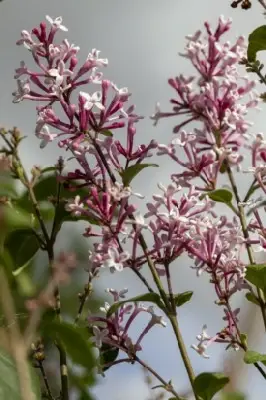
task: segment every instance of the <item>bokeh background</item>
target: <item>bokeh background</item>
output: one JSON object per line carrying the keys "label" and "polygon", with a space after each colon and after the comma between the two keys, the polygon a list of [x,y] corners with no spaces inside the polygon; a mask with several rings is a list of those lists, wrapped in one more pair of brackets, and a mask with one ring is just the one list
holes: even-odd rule
{"label": "bokeh background", "polygon": [[[138,142],[147,143],[152,137],[162,143],[170,142],[173,122],[170,118],[163,121],[155,128],[149,118],[158,100],[166,110],[172,92],[167,83],[167,78],[182,73],[188,75],[194,72],[187,60],[178,56],[178,52],[182,52],[185,42],[184,36],[203,27],[203,23],[207,20],[214,26],[221,14],[233,17],[233,27],[227,39],[233,41],[240,33],[247,37],[250,32],[265,21],[260,5],[255,2],[251,10],[231,9],[229,0],[84,0],[4,0],[0,6],[0,125],[7,127],[18,126],[28,138],[21,144],[22,158],[28,169],[33,165],[53,165],[61,152],[54,142],[41,151],[39,141],[34,137],[35,119],[35,104],[28,102],[12,104],[12,92],[16,87],[13,71],[23,59],[29,64],[30,56],[23,47],[17,47],[15,43],[22,29],[29,30],[43,20],[47,14],[53,17],[62,16],[64,25],[70,30],[64,34],[70,42],[80,46],[79,59],[84,60],[92,48],[101,49],[103,57],[109,58],[109,65],[104,74],[120,87],[127,86],[132,93],[131,101],[136,104],[138,113],[147,117],[138,124]],[[214,304],[214,292],[206,276],[197,278],[187,259],[182,257],[172,269],[174,276],[174,292],[194,290],[192,301],[180,309],[179,319],[187,347],[195,342],[195,337],[206,322],[209,334],[215,334],[223,325],[221,309]],[[143,358],[167,380],[171,379],[180,393],[185,393],[189,385],[171,329],[156,327],[144,340]],[[233,389],[240,388],[250,400],[264,399],[262,378],[253,367],[242,367],[236,362],[244,356],[226,353],[222,347],[215,345],[208,350],[212,358],[205,360],[190,348],[188,351],[197,374],[204,371],[221,371],[225,369],[233,376]],[[147,400],[148,390],[143,378],[143,372],[138,366],[118,365],[107,372],[105,379],[100,378],[93,391],[97,399],[124,400]],[[169,177],[175,166],[165,158],[157,160],[161,166],[156,171],[146,170],[134,182],[134,190],[145,195],[147,199],[157,192],[157,182],[169,183]],[[249,333],[249,344],[252,349],[266,352],[265,339],[259,317],[240,296],[235,301],[235,306],[241,303],[242,330]],[[120,274],[105,273],[97,283],[97,290],[108,287],[118,288],[130,287],[130,296],[143,293],[145,289],[128,270]],[[66,226],[60,236],[58,250],[67,248],[74,243],[88,250],[90,244],[80,235],[84,226]],[[251,115],[254,122],[253,133],[265,130],[265,107],[263,103],[261,113],[255,112]],[[239,176],[238,182],[243,192],[247,186],[246,177]],[[145,321],[141,320],[134,328],[133,337],[140,329]]]}

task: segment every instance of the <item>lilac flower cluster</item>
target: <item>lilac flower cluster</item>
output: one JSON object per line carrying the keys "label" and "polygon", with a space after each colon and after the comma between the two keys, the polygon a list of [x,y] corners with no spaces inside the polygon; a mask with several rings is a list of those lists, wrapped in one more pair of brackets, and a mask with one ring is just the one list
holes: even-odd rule
{"label": "lilac flower cluster", "polygon": [[[50,28],[43,22],[30,32],[22,31],[21,38],[17,43],[22,44],[30,51],[39,71],[30,71],[23,61],[16,71],[18,89],[14,94],[14,103],[25,99],[44,103],[37,108],[36,136],[41,139],[41,148],[57,138],[60,147],[72,153],[78,165],[75,170],[62,177],[72,189],[79,187],[87,188],[87,195],[83,198],[77,196],[66,204],[66,209],[75,216],[84,216],[95,223],[88,226],[83,236],[94,239],[93,250],[89,255],[90,273],[93,278],[104,267],[113,272],[129,268],[141,276],[141,267],[150,262],[161,279],[167,274],[169,265],[184,253],[192,259],[198,276],[204,271],[209,274],[218,299],[217,304],[224,306],[224,319],[226,326],[213,337],[208,337],[205,326],[202,333],[197,337],[199,344],[192,347],[206,358],[205,350],[212,342],[223,342],[236,349],[241,340],[237,325],[238,310],[231,310],[229,299],[238,291],[249,287],[245,280],[245,265],[240,257],[242,249],[248,244],[261,243],[266,249],[265,231],[259,221],[259,214],[255,213],[256,221],[250,224],[249,229],[260,229],[260,239],[248,240],[244,234],[237,216],[231,221],[225,216],[218,218],[213,209],[215,203],[208,197],[207,192],[216,188],[219,173],[225,162],[230,166],[240,165],[243,158],[241,151],[248,139],[248,128],[252,125],[246,118],[247,110],[258,106],[258,97],[254,90],[255,82],[240,76],[237,65],[245,54],[244,37],[239,37],[234,45],[222,41],[223,35],[230,29],[231,21],[220,18],[216,30],[212,31],[209,24],[205,23],[207,38],[203,39],[200,31],[189,37],[184,56],[189,59],[199,75],[198,79],[181,75],[168,81],[177,96],[171,100],[174,109],[170,112],[161,112],[158,106],[153,118],[156,124],[160,118],[175,116],[185,116],[185,121],[174,126],[174,133],[180,135],[168,145],[158,144],[152,139],[148,144],[135,145],[136,123],[142,118],[136,114],[134,106],[128,105],[130,94],[126,88],[119,89],[114,83],[106,79],[98,69],[108,65],[107,59],[101,58],[99,50],[93,49],[80,67],[77,55],[79,48],[64,40],[59,44],[54,41],[58,30],[67,31],[60,17],[53,19],[47,16]],[[165,324],[160,316],[155,315],[153,308],[136,303],[135,305],[121,304],[114,314],[108,315],[109,304],[105,308],[106,316],[90,317],[97,346],[110,344],[130,353],[140,350],[143,337],[156,324]],[[142,216],[131,202],[133,195],[143,197],[124,184],[123,173],[152,156],[155,151],[160,155],[167,155],[179,166],[183,168],[181,173],[174,172],[171,176],[172,183],[167,186],[158,183],[160,194],[155,194],[147,204],[147,212]],[[265,178],[266,143],[259,134],[252,145],[252,171],[259,184],[266,193]],[[131,325],[140,312],[151,314],[151,319],[134,344],[128,332]],[[124,128],[127,132],[125,144],[114,138],[113,131]],[[186,132],[183,127],[193,121],[199,121],[202,128],[196,128],[191,132]],[[109,288],[115,303],[125,296],[126,291],[118,292]],[[152,238],[150,247],[143,244],[144,231]],[[62,117],[57,115],[54,107],[60,104]],[[78,93],[76,105],[73,94],[77,89]],[[189,188],[186,193],[179,194],[183,187]],[[193,186],[194,178],[203,183]],[[185,156],[184,160],[179,157],[180,148]],[[86,91],[79,91],[86,86]]]}
{"label": "lilac flower cluster", "polygon": [[[103,343],[104,343],[122,350],[132,357],[139,351],[142,349],[141,344],[142,340],[154,325],[159,324],[165,328],[166,324],[162,317],[156,315],[152,306],[146,307],[140,303],[122,305],[113,315],[108,316],[108,312],[110,308],[110,304],[106,302],[104,306],[99,309],[107,315],[105,317],[97,316],[89,317],[89,322],[94,324],[93,329],[95,345],[100,349]],[[151,317],[148,323],[134,343],[133,342],[129,335],[129,331],[136,318],[142,312],[148,313]],[[113,289],[107,289],[106,291],[112,295],[114,302],[124,299],[128,289],[124,289],[119,292]]]}
{"label": "lilac flower cluster", "polygon": [[[190,185],[194,178],[200,178],[203,184],[199,189],[206,190],[215,188],[219,171],[225,158],[232,165],[239,165],[244,157],[239,151],[248,137],[248,128],[253,124],[246,119],[247,110],[258,106],[258,96],[254,90],[255,82],[246,77],[241,76],[238,65],[239,61],[244,57],[246,48],[243,36],[239,37],[234,45],[222,41],[223,36],[230,28],[232,22],[221,17],[216,30],[212,31],[209,23],[205,23],[207,38],[203,37],[202,31],[197,31],[193,36],[187,36],[188,41],[185,53],[181,55],[189,59],[199,76],[185,77],[181,75],[175,78],[169,79],[169,83],[176,93],[176,98],[170,99],[173,106],[173,112],[161,112],[158,106],[153,118],[156,124],[161,118],[173,116],[185,116],[186,119],[174,127],[174,133],[180,133],[179,137],[174,139],[168,146],[161,144],[159,154],[168,154],[176,163],[184,168],[183,173],[171,175],[174,181],[184,186]],[[201,121],[201,128],[195,128],[193,132],[187,132],[181,129],[191,121]],[[178,154],[183,151],[185,159],[181,160]]]}

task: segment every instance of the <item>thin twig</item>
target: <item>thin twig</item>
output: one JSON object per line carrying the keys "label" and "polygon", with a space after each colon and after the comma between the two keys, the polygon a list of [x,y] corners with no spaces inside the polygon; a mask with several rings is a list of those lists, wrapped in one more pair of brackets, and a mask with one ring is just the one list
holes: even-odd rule
{"label": "thin twig", "polygon": [[38,365],[42,375],[46,390],[50,400],[55,400],[55,399],[52,394],[49,383],[42,361],[38,361]]}
{"label": "thin twig", "polygon": [[84,307],[87,299],[91,293],[92,291],[91,277],[89,277],[88,283],[85,285],[80,302],[80,304],[77,315],[75,319],[74,324],[77,325],[81,316]]}
{"label": "thin twig", "polygon": [[171,393],[175,396],[177,400],[181,400],[180,396],[178,394],[172,386],[173,385],[169,382],[166,382],[155,370],[137,356],[135,356],[134,359],[136,361],[152,374],[155,377],[159,380],[167,391]]}

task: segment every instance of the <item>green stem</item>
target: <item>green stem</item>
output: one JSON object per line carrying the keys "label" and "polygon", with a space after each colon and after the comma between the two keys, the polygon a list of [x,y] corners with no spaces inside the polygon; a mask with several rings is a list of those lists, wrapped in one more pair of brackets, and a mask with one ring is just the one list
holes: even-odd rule
{"label": "green stem", "polygon": [[177,319],[178,318],[174,315],[168,315],[169,319],[173,328],[177,341],[180,353],[188,375],[194,394],[196,400],[200,400],[194,388],[194,382],[195,376],[190,360],[188,356],[183,338],[181,333]]}
{"label": "green stem", "polygon": [[171,393],[175,396],[176,400],[181,400],[181,399],[177,392],[175,391],[170,382],[169,383],[164,380],[155,370],[137,356],[135,356],[134,359],[136,361],[146,369],[161,382],[164,387],[167,391]]}
{"label": "green stem", "polygon": [[[246,241],[246,249],[247,251],[250,264],[256,264],[254,258],[251,244],[249,242],[249,235],[243,206],[240,204],[241,200],[238,193],[238,189],[235,180],[234,176],[230,167],[230,166],[226,160],[226,169],[231,186],[236,200],[239,213],[239,218],[241,225],[244,237]],[[266,331],[266,313],[264,295],[261,289],[257,288],[257,292],[264,324],[265,329]]]}
{"label": "green stem", "polygon": [[50,400],[55,400],[52,394],[52,392],[50,388],[49,382],[44,368],[43,363],[42,361],[39,361],[38,364],[40,370],[43,378],[44,383],[47,393],[48,396]]}
{"label": "green stem", "polygon": [[[175,313],[177,313],[172,308],[171,304],[165,291],[153,261],[148,252],[148,248],[145,240],[142,234],[140,232],[138,235],[139,242],[147,260],[147,263],[155,283],[163,301],[166,307],[167,316],[171,322],[178,344],[182,359],[191,383],[192,388],[195,395],[195,399],[198,400],[199,399],[196,393],[195,393],[193,384],[194,378],[194,373],[188,356],[182,336],[178,325]],[[108,164],[100,147],[94,139],[94,145],[102,162],[106,169],[112,182],[116,184],[116,179]],[[134,223],[135,219],[133,214],[129,214],[129,217]],[[135,230],[137,229],[136,224],[132,223]]]}

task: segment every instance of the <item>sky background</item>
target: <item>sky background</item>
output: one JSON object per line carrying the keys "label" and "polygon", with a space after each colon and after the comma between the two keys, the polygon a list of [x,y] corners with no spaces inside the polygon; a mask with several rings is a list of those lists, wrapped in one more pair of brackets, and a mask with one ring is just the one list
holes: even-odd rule
{"label": "sky background", "polygon": [[[104,72],[105,76],[115,82],[119,88],[127,86],[132,94],[131,102],[137,105],[137,112],[147,117],[138,124],[138,142],[148,143],[152,137],[162,143],[168,143],[172,136],[173,121],[169,119],[162,121],[155,129],[149,117],[153,113],[155,104],[158,100],[164,109],[169,109],[168,101],[173,92],[166,82],[168,78],[182,73],[188,75],[194,72],[187,60],[178,56],[178,52],[182,52],[185,44],[184,36],[202,28],[206,19],[214,26],[221,14],[233,17],[233,26],[228,38],[232,43],[238,35],[242,34],[247,37],[252,30],[265,23],[261,8],[255,1],[252,9],[246,12],[239,9],[235,10],[230,7],[230,0],[131,0],[75,0],[5,0],[0,6],[0,47],[1,51],[0,98],[0,126],[11,127],[17,125],[28,138],[22,145],[22,159],[28,168],[35,164],[42,165],[53,165],[61,152],[54,142],[40,151],[39,140],[34,137],[35,121],[35,104],[28,102],[12,104],[12,93],[17,86],[12,73],[22,59],[30,66],[30,54],[23,48],[15,45],[22,29],[30,30],[44,19],[47,14],[53,17],[62,16],[64,25],[69,29],[62,38],[67,37],[71,43],[80,46],[79,58],[84,61],[92,47],[102,51],[102,56],[109,58],[109,66]],[[174,271],[174,292],[194,290],[193,301],[181,308],[179,315],[180,324],[187,346],[191,346],[204,323],[208,325],[210,334],[214,334],[223,327],[221,319],[222,310],[213,304],[214,297],[213,290],[206,277],[197,278],[185,258],[178,261]],[[187,391],[188,381],[170,328],[156,327],[144,341],[144,349],[142,357],[167,380],[172,379],[178,392]],[[97,399],[122,400],[145,400],[147,396],[147,389],[144,383],[142,371],[136,366],[123,365],[115,367],[107,373],[105,379],[101,379],[94,391]],[[134,182],[133,189],[149,197],[157,191],[157,182],[169,183],[169,177],[175,167],[165,158],[159,160],[161,166],[156,172],[146,171]],[[221,371],[224,366],[224,350],[218,344],[210,348],[210,360],[201,359],[192,349],[188,349],[196,374],[205,371]],[[265,398],[261,393],[263,380],[256,372],[254,368],[245,366],[241,379],[237,379],[237,383],[248,396],[249,400],[259,400]],[[99,285],[117,288],[130,287],[130,297],[143,292],[143,287],[129,271],[121,274],[105,274]],[[242,309],[242,316],[247,316],[245,330],[258,326],[258,332],[261,326],[253,311],[251,315],[246,302]],[[251,114],[255,124],[252,129],[254,133],[264,130],[265,105],[262,105],[263,112]],[[266,352],[265,341],[253,329],[249,345],[254,349]],[[139,332],[143,323],[142,319],[134,328],[133,336]],[[238,181],[243,191],[246,187],[246,179]],[[241,298],[236,298],[236,305],[241,302]]]}

